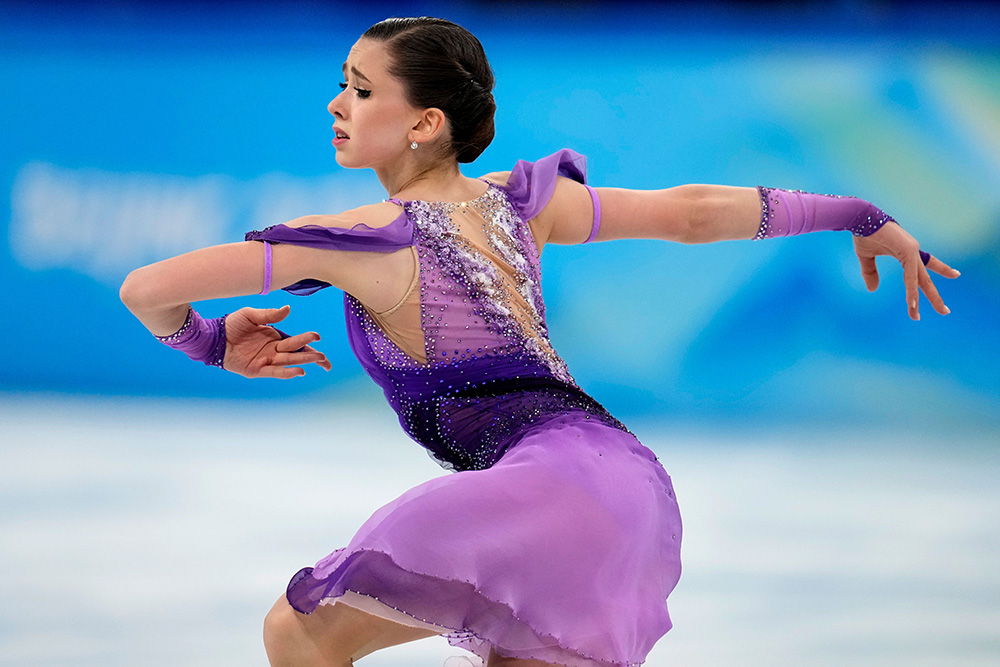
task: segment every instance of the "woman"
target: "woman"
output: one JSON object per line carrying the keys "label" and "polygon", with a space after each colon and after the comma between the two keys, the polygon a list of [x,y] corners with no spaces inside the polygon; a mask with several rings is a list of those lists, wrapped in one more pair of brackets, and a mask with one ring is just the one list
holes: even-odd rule
{"label": "woman", "polygon": [[374,170],[391,198],[336,215],[307,216],[247,236],[247,241],[200,250],[135,270],[122,287],[122,300],[153,334],[192,357],[249,377],[295,377],[306,363],[330,369],[326,356],[312,348],[314,331],[289,337],[270,326],[286,317],[288,310],[242,309],[226,317],[203,321],[190,307],[191,301],[263,293],[275,285],[301,295],[332,285],[344,290],[351,346],[370,375],[381,385],[406,431],[454,474],[427,481],[376,512],[346,546],[296,574],[265,620],[265,646],[272,665],[343,666],[377,649],[437,634],[480,655],[490,666],[559,664],[580,667],[639,664],[670,626],[665,600],[679,579],[681,524],[670,479],[654,455],[575,383],[548,340],[540,289],[539,254],[546,243],[570,244],[626,238],[654,238],[689,243],[770,237],[827,229],[851,230],[868,289],[877,288],[876,255],[894,255],[903,265],[909,316],[918,320],[918,289],[942,315],[947,313],[926,269],[954,278],[959,273],[919,250],[916,241],[877,208],[862,200],[769,189],[692,185],[647,192],[586,186],[583,157],[568,150],[479,179],[462,177],[457,163],[474,161],[493,138],[493,75],[478,39],[449,21],[423,18],[386,20],[370,28],[351,49],[344,66],[343,91],[329,104],[339,165]]}

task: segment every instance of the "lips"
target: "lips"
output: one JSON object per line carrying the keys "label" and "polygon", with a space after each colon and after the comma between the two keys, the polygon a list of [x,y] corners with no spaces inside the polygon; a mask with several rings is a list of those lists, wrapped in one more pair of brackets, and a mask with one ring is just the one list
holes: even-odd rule
{"label": "lips", "polygon": [[335,137],[332,141],[332,143],[335,147],[340,145],[349,140],[348,134],[341,128],[333,127],[335,133]]}

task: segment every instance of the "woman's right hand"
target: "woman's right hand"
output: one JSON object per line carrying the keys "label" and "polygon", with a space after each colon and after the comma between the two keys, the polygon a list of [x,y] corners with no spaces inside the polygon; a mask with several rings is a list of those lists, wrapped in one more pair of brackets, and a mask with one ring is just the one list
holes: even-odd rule
{"label": "woman's right hand", "polygon": [[266,377],[286,379],[303,375],[306,370],[299,365],[314,363],[328,371],[332,368],[326,355],[309,346],[321,338],[317,332],[307,332],[292,336],[285,337],[271,325],[284,319],[290,313],[290,305],[278,309],[261,309],[245,307],[227,316],[225,324],[227,341],[223,369],[251,378]]}
{"label": "woman's right hand", "polygon": [[935,311],[944,316],[951,312],[939,294],[929,274],[932,271],[946,278],[953,279],[960,276],[960,272],[947,265],[938,258],[931,256],[925,266],[922,260],[918,242],[898,224],[885,224],[881,228],[867,236],[854,236],[854,247],[860,263],[862,275],[869,291],[874,291],[878,288],[880,280],[875,260],[877,256],[888,255],[899,261],[903,269],[903,280],[909,316],[913,320],[919,320],[919,292],[923,292]]}

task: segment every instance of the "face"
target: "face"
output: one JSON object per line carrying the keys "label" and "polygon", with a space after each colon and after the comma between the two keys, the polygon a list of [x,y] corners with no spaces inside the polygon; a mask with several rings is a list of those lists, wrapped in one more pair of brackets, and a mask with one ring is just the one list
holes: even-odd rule
{"label": "face", "polygon": [[382,165],[390,164],[410,149],[410,131],[419,120],[420,111],[408,103],[402,83],[389,73],[389,56],[384,43],[362,38],[351,48],[344,66],[343,91],[329,103],[328,110],[335,118],[334,129],[336,133],[333,143],[337,151],[336,159],[340,165],[349,168],[377,168]]}

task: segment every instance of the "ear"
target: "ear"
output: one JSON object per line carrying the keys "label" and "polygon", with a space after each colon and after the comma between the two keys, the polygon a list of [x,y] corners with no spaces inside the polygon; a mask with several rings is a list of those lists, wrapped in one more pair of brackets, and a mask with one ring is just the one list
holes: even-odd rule
{"label": "ear", "polygon": [[412,127],[410,133],[411,140],[415,140],[419,143],[424,143],[436,140],[448,131],[447,120],[444,112],[437,108],[428,108],[422,111],[417,121]]}

